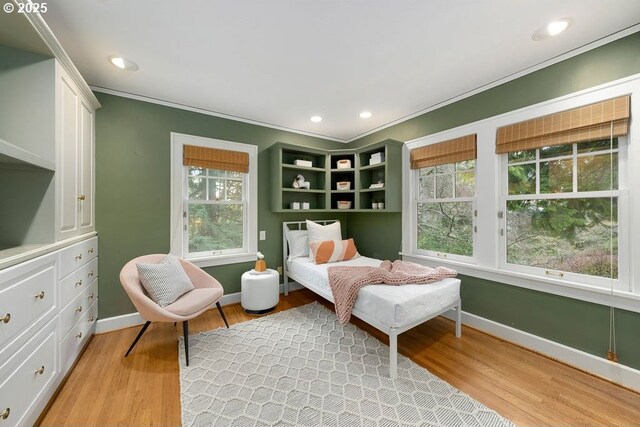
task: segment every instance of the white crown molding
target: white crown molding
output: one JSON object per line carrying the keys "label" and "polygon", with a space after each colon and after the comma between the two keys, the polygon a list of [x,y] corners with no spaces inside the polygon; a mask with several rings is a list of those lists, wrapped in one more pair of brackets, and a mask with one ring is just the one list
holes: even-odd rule
{"label": "white crown molding", "polygon": [[[65,69],[81,92],[86,100],[88,100],[93,108],[97,109],[101,107],[99,102],[66,52],[49,27],[39,13],[26,13],[24,15],[61,65]],[[18,4],[25,4],[30,3],[30,0],[13,0]]]}
{"label": "white crown molding", "polygon": [[640,23],[590,43],[584,45],[566,53],[560,55],[490,83],[482,86],[426,108],[353,137],[344,142],[350,143],[367,136],[412,119],[419,116],[436,110],[464,99],[488,90],[537,71],[602,46],[640,31]]}
{"label": "white crown molding", "polygon": [[[630,35],[640,30],[640,23],[577,48],[495,81],[428,107],[416,112],[347,139],[338,138],[273,124],[231,115],[191,106],[102,87],[88,85],[40,14],[25,14],[25,16],[58,60],[70,75],[83,94],[91,103],[94,108],[100,108],[100,104],[91,90],[95,91],[170,107],[274,129],[346,144],[433,111],[537,71]],[[13,0],[17,3],[27,3],[31,0]]]}
{"label": "white crown molding", "polygon": [[[612,362],[604,358],[531,334],[509,326],[463,311],[462,316],[463,324],[491,335],[536,352],[570,366],[640,392],[640,370]],[[456,314],[454,310],[443,314],[446,318],[455,321]]]}
{"label": "white crown molding", "polygon": [[343,143],[348,143],[346,140],[286,127],[273,124],[226,114],[213,111],[201,108],[159,99],[117,90],[98,86],[91,85],[90,88],[94,91],[126,98],[150,103],[192,112],[230,120],[259,126],[306,136]]}
{"label": "white crown molding", "polygon": [[628,28],[577,48],[573,50],[500,79],[416,112],[347,139],[337,138],[254,120],[244,118],[177,103],[97,86],[89,86],[95,91],[127,98],[203,114],[260,126],[323,139],[346,144],[353,142],[359,139],[404,122],[472,96],[516,79],[560,62],[640,31],[640,23]]}

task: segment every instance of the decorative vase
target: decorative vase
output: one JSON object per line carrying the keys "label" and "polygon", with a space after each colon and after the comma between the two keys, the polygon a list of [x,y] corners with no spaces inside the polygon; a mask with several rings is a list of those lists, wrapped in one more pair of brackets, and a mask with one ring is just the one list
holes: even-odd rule
{"label": "decorative vase", "polygon": [[265,260],[261,259],[263,260],[257,260],[255,266],[255,271],[259,272],[263,272],[266,271],[266,264]]}

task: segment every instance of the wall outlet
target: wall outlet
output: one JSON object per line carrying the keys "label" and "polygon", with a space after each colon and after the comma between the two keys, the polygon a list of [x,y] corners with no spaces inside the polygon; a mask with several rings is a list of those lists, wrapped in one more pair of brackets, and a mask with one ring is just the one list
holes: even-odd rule
{"label": "wall outlet", "polygon": [[278,274],[281,275],[283,274],[283,268],[282,266],[278,266],[277,269]]}
{"label": "wall outlet", "polygon": [[266,240],[266,231],[263,230],[259,232],[259,240],[263,241]]}

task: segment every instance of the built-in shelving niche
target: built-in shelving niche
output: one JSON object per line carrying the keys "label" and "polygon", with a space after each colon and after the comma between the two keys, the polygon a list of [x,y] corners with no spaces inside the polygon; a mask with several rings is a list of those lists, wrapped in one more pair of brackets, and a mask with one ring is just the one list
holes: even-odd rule
{"label": "built-in shelving niche", "polygon": [[0,260],[14,256],[54,241],[53,229],[54,221],[54,164],[32,153],[4,141],[0,139],[0,203],[2,207],[0,211]]}
{"label": "built-in shelving niche", "polygon": [[55,62],[53,58],[0,45],[0,259],[6,259],[18,254],[29,251],[40,245],[52,244],[55,240],[55,184],[54,180],[55,158]]}
{"label": "built-in shelving niche", "polygon": [[[299,147],[288,144],[276,143],[270,150],[271,166],[275,180],[272,190],[272,211],[277,212],[293,212],[308,204],[311,211],[372,212],[401,212],[401,158],[402,142],[387,140],[356,149],[328,150]],[[293,189],[292,184],[297,174],[302,174],[311,184],[309,189]],[[297,161],[310,162],[305,164],[296,164]]]}

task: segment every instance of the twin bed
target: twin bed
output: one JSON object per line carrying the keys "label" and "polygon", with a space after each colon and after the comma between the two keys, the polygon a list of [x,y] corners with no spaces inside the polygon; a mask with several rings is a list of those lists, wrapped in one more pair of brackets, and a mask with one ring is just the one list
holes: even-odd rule
{"label": "twin bed", "polygon": [[[404,285],[400,286],[378,285],[369,285],[360,289],[352,310],[352,314],[388,335],[390,350],[390,378],[397,378],[397,335],[452,309],[456,309],[456,322],[455,331],[456,337],[461,337],[461,315],[460,280],[456,278],[448,278],[426,285]],[[351,260],[317,265],[313,260],[306,257],[299,257],[289,260],[289,249],[287,239],[287,230],[304,230],[307,221],[283,222],[284,293],[288,294],[289,278],[332,302],[335,302],[329,283],[328,268],[334,266],[379,266],[381,260],[361,256]],[[313,222],[324,225],[335,222],[331,220],[321,220]]]}

